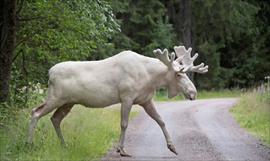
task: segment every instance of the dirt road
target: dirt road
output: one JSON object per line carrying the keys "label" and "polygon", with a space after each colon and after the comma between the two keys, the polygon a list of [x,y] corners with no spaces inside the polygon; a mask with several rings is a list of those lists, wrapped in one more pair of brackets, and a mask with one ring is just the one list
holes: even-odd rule
{"label": "dirt road", "polygon": [[125,147],[126,152],[133,156],[130,158],[122,158],[116,153],[114,148],[101,160],[112,161],[121,160],[126,161],[130,160],[137,161],[163,161],[212,160],[229,160],[238,161],[242,160],[257,161],[270,161],[270,149],[261,144],[259,141],[250,135],[237,124],[228,111],[237,101],[236,99],[207,99],[209,100],[185,101],[160,103],[156,103],[157,109],[164,120],[167,128],[172,138],[178,154],[177,156],[170,152],[167,148],[165,140],[161,130],[157,124],[143,111],[134,119],[130,123],[127,132]]}

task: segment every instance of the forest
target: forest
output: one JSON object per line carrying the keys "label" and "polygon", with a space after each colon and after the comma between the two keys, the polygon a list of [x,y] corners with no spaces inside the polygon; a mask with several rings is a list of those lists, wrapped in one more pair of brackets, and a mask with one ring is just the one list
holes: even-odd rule
{"label": "forest", "polygon": [[172,50],[173,46],[180,45],[193,48],[193,52],[198,52],[200,55],[197,61],[202,61],[209,65],[209,73],[199,77],[195,74],[189,75],[199,89],[211,90],[224,89],[244,89],[256,86],[269,74],[270,60],[269,48],[270,40],[270,4],[268,0],[228,0],[224,1],[214,0],[123,0],[116,1],[110,0],[80,0],[76,1],[54,0],[47,1],[41,0],[2,0],[1,5],[1,32],[0,81],[0,101],[16,104],[25,103],[31,98],[31,93],[38,89],[46,89],[48,78],[48,70],[54,65],[60,62],[72,60],[98,60],[106,58],[125,50],[131,50],[147,56],[153,57],[153,50],[157,48],[167,48]]}
{"label": "forest", "polygon": [[[48,83],[48,72],[51,67],[58,63],[66,61],[92,61],[105,59],[125,50],[131,50],[149,57],[155,57],[153,50],[166,48],[171,52],[175,46],[192,47],[192,55],[199,53],[194,65],[204,62],[210,67],[206,74],[187,73],[198,90],[198,101],[183,101],[181,95],[168,100],[165,89],[158,90],[153,98],[157,108],[165,118],[169,131],[173,132],[173,139],[178,141],[179,160],[201,160],[200,156],[219,156],[223,151],[215,150],[216,154],[210,154],[212,146],[208,145],[205,131],[210,131],[212,136],[216,136],[223,143],[217,147],[227,148],[237,156],[229,155],[228,160],[239,160],[240,155],[248,160],[261,160],[263,159],[248,157],[256,154],[258,150],[265,149],[270,146],[270,105],[270,0],[75,0],[0,0],[0,6],[0,101],[0,160],[6,161],[21,160],[96,160],[102,158],[113,148],[120,133],[122,138],[122,125],[121,110],[118,103],[111,108],[102,108],[88,109],[76,104],[71,112],[72,104],[66,113],[58,112],[63,117],[59,120],[52,119],[59,109],[54,114],[50,113],[40,120],[36,128],[33,144],[26,142],[33,127],[39,116],[34,115],[47,104],[45,103],[38,107],[46,98]],[[150,152],[155,145],[165,145],[157,136],[163,133],[151,130],[153,126],[146,115],[145,119],[137,117],[142,111],[135,106],[131,111],[129,119],[140,121],[132,131],[135,135],[128,135],[131,139],[125,139],[137,143],[140,152]],[[245,137],[252,138],[245,134],[234,137],[238,133],[234,131],[236,126],[243,132],[243,128],[262,141],[262,143],[243,141]],[[67,145],[64,149],[58,140],[61,120],[70,112],[62,125],[63,133],[67,141]],[[161,128],[165,128],[165,123],[155,115]],[[149,145],[145,140],[152,140],[153,145]],[[150,159],[149,154],[140,156]],[[203,160],[226,160],[213,158]],[[151,154],[158,160],[158,154]],[[186,155],[199,158],[185,158]],[[162,156],[161,160],[172,157]],[[210,129],[212,124],[218,129]],[[160,151],[167,150],[165,146]],[[263,155],[268,157],[270,152]],[[255,150],[250,151],[252,145]],[[207,127],[203,132],[202,127]]]}

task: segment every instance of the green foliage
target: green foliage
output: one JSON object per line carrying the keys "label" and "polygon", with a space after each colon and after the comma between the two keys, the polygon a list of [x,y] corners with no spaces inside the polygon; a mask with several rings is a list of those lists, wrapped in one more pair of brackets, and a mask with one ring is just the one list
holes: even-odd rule
{"label": "green foliage", "polygon": [[126,0],[122,0],[117,2],[113,1],[110,2],[118,20],[121,25],[121,33],[116,34],[112,39],[112,43],[114,43],[116,48],[115,53],[124,50],[133,50],[137,52],[145,55],[152,56],[152,51],[157,48],[173,47],[175,44],[175,35],[172,24],[168,23],[168,18],[166,14],[166,9],[164,5],[161,1],[154,0],[146,1],[141,0],[137,1]]}
{"label": "green foliage", "polygon": [[[250,86],[257,81],[263,79],[262,75],[266,75],[267,73],[259,68],[255,68],[259,51],[260,49],[256,47],[263,44],[257,42],[257,38],[261,36],[259,32],[259,28],[257,24],[258,19],[256,16],[261,8],[258,4],[249,3],[248,1],[234,0],[236,1],[219,1],[215,0],[199,1],[193,0],[193,13],[195,21],[193,30],[195,31],[196,43],[199,52],[203,56],[202,60],[204,60],[210,67],[207,77],[203,77],[203,79],[197,79],[200,87],[207,88],[215,88],[234,87],[241,86],[239,87]],[[266,54],[262,54],[260,58],[265,59]],[[259,77],[255,77],[257,72],[261,73]]]}
{"label": "green foliage", "polygon": [[231,111],[236,119],[240,124],[241,126],[245,128],[253,134],[261,139],[267,144],[270,146],[270,116],[269,118],[270,112],[270,94],[268,93],[261,94],[253,93],[247,93],[241,97],[240,101],[235,107],[231,109]]}
{"label": "green foliage", "polygon": [[235,98],[241,96],[243,93],[244,92],[238,89],[223,89],[221,90],[200,90],[198,93],[198,99],[202,99],[217,98]]}
{"label": "green foliage", "polygon": [[26,40],[16,49],[34,58],[35,54],[37,59],[45,60],[53,64],[58,62],[72,59],[75,60],[80,60],[91,56],[91,51],[97,48],[97,45],[105,42],[118,27],[109,5],[104,2],[80,0],[75,2],[69,1],[44,1],[39,0],[35,1],[27,1],[22,11],[21,15],[22,19],[33,18],[29,21],[21,21],[19,24],[19,32],[18,34],[19,40]]}
{"label": "green foliage", "polygon": [[[202,61],[210,66],[209,72],[205,75],[199,75],[195,74],[195,84],[200,88],[207,89],[238,88],[249,87],[262,80],[267,73],[270,60],[269,49],[268,45],[270,32],[269,27],[269,2],[263,1],[259,2],[255,1],[245,0],[226,1],[210,0],[203,1],[197,0],[192,0],[192,38],[194,41],[194,50],[199,52],[200,56],[196,63]],[[181,21],[170,22],[179,14],[181,7],[174,6],[175,11],[169,11],[174,8],[168,7],[169,2],[165,1],[140,1],[122,0],[120,1],[109,1],[121,26],[121,32],[116,34],[110,42],[112,44],[108,50],[102,51],[115,54],[123,50],[130,49],[145,55],[152,56],[152,50],[156,48],[167,48],[172,49],[173,46],[180,45],[184,38],[176,39],[176,31],[180,30],[173,27],[184,26],[183,24],[178,25],[174,23],[184,23]],[[169,12],[175,12],[177,15],[170,15]],[[175,5],[181,5],[176,2]]]}
{"label": "green foliage", "polygon": [[221,88],[222,86],[222,82],[223,82],[219,76],[221,74],[220,65],[220,53],[217,51],[219,47],[218,45],[213,43],[209,42],[206,41],[199,45],[198,46],[200,54],[200,56],[205,58],[206,59],[202,61],[204,62],[210,66],[210,69],[208,73],[207,73],[203,76],[197,74],[196,76],[195,74],[195,80],[199,80],[196,82],[198,86],[205,89],[213,87],[213,84],[215,84],[215,88]]}
{"label": "green foliage", "polygon": [[[75,1],[61,1],[25,0],[18,16],[17,31],[17,46],[14,55],[11,77],[11,102],[27,103],[27,99],[31,97],[31,91],[36,89],[35,85],[39,83],[42,88],[46,87],[48,78],[47,74],[50,67],[59,62],[73,60],[97,60],[109,57],[124,50],[131,50],[147,56],[153,56],[152,51],[157,48],[167,48],[172,49],[173,46],[182,44],[184,38],[176,37],[176,31],[184,30],[184,28],[176,30],[175,26],[184,26],[180,20],[171,21],[178,18],[181,8],[179,3],[175,1],[176,6],[172,8],[168,6],[169,2],[162,0],[138,1],[126,0],[114,1],[110,0],[106,1],[83,0]],[[192,16],[192,38],[195,49],[200,55],[195,64],[202,61],[209,65],[209,72],[204,75],[194,74],[195,85],[200,89],[212,90],[226,88],[243,88],[254,86],[269,74],[270,58],[269,50],[270,38],[270,11],[270,1],[238,0],[229,1],[207,0],[192,0],[191,6]],[[176,9],[174,17],[170,14],[172,9]]]}
{"label": "green foliage", "polygon": [[157,90],[155,94],[154,99],[156,101],[174,101],[185,100],[184,96],[180,94],[181,95],[177,95],[176,97],[170,99],[169,97],[168,99],[168,95],[167,90],[163,89],[159,89],[161,90]]}
{"label": "green foliage", "polygon": [[52,0],[48,1],[38,0],[26,0],[23,4],[19,17],[17,33],[17,46],[15,51],[15,55],[12,68],[11,79],[11,96],[16,96],[11,98],[11,102],[17,101],[24,101],[17,97],[23,94],[23,98],[25,101],[30,89],[20,90],[24,88],[34,88],[32,85],[39,83],[43,86],[47,84],[48,76],[47,78],[49,68],[59,62],[73,60],[85,60],[90,57],[95,57],[94,54],[98,46],[106,42],[116,30],[119,30],[119,26],[115,19],[110,6],[104,1],[87,0],[69,1],[62,1]]}
{"label": "green foliage", "polygon": [[169,24],[167,19],[165,19],[163,23],[163,20],[159,20],[156,25],[155,25],[152,33],[149,33],[150,39],[152,40],[151,43],[144,47],[145,53],[150,53],[154,50],[152,49],[161,48],[171,48],[173,47],[175,43],[176,37],[174,33],[173,28],[171,24]]}
{"label": "green foliage", "polygon": [[[72,110],[71,114],[68,115],[62,123],[62,131],[68,146],[65,148],[61,147],[60,141],[58,139],[50,120],[51,115],[47,115],[39,121],[37,126],[33,145],[26,144],[26,137],[30,115],[30,109],[16,110],[16,108],[10,108],[13,115],[10,120],[5,122],[5,126],[0,128],[0,149],[1,155],[0,160],[4,161],[23,160],[89,160],[98,159],[102,157],[112,145],[113,143],[117,141],[120,133],[120,113],[119,108],[109,109],[91,109],[80,106],[75,106]],[[131,112],[133,118],[135,113]]]}

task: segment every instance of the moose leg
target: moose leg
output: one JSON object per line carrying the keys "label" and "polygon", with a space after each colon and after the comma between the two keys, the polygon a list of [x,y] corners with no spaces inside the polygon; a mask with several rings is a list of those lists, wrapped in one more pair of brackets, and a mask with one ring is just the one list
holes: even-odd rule
{"label": "moose leg", "polygon": [[39,119],[43,116],[47,114],[53,110],[55,108],[49,107],[47,103],[44,103],[38,107],[33,109],[32,111],[32,115],[29,128],[28,134],[28,138],[27,142],[31,144],[33,139],[34,131],[34,130]]}
{"label": "moose leg", "polygon": [[170,136],[165,126],[165,124],[161,117],[156,110],[152,100],[142,105],[144,109],[149,116],[156,121],[161,128],[165,137],[167,144],[167,146],[171,152],[172,151],[175,154],[177,155],[179,153],[177,153],[175,148],[173,144]]}
{"label": "moose leg", "polygon": [[132,106],[132,102],[126,101],[127,102],[122,102],[121,107],[121,132],[119,142],[119,147],[117,148],[117,152],[119,152],[121,156],[130,157],[132,157],[124,151],[124,145],[125,135],[128,124],[129,114]]}
{"label": "moose leg", "polygon": [[65,142],[62,134],[60,125],[62,120],[63,120],[63,119],[70,111],[73,106],[73,104],[66,104],[62,106],[56,110],[51,118],[52,123],[55,129],[57,135],[60,140],[62,145],[65,145]]}

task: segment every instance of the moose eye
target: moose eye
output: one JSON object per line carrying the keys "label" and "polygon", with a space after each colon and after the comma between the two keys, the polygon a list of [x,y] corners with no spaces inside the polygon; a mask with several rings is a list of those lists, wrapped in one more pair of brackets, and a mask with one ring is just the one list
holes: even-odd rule
{"label": "moose eye", "polygon": [[183,75],[183,73],[179,72],[177,72],[176,75],[178,77],[182,77]]}

